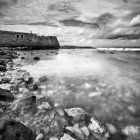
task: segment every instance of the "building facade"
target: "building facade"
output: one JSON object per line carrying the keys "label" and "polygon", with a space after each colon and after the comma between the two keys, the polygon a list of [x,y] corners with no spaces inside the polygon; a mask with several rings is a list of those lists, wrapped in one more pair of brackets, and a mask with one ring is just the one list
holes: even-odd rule
{"label": "building facade", "polygon": [[56,37],[54,36],[39,36],[36,34],[28,33],[16,32],[8,31],[4,31],[0,30],[0,46],[3,47],[11,47],[15,48],[13,47],[24,49],[24,48],[27,49],[59,49],[60,47],[59,43]]}

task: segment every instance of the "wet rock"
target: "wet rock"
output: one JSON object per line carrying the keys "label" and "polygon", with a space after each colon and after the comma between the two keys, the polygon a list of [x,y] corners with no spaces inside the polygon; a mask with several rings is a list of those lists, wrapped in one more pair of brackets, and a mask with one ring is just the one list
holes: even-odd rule
{"label": "wet rock", "polygon": [[39,133],[35,140],[43,140],[44,136],[42,133]]}
{"label": "wet rock", "polygon": [[38,109],[47,109],[47,110],[52,108],[48,102],[42,102],[42,104],[38,106]]}
{"label": "wet rock", "polygon": [[73,138],[69,135],[65,133],[63,137],[60,138],[60,140],[77,140]]}
{"label": "wet rock", "polygon": [[107,139],[109,137],[109,133],[105,130],[105,126],[96,120],[92,117],[90,120],[90,122],[88,126],[88,128],[92,134],[96,139],[104,139],[102,138]]}
{"label": "wet rock", "polygon": [[2,140],[35,140],[35,135],[32,130],[19,122],[17,122],[13,120],[0,120],[0,135],[2,138]]}
{"label": "wet rock", "polygon": [[5,84],[10,82],[10,79],[6,78],[2,78],[4,79],[1,79],[0,84]]}
{"label": "wet rock", "polygon": [[22,60],[26,58],[25,57],[21,57]]}
{"label": "wet rock", "polygon": [[27,72],[25,72],[22,77],[23,81],[28,82],[30,78],[30,74]]}
{"label": "wet rock", "polygon": [[37,61],[41,59],[38,57],[34,57],[34,61],[35,60]]}
{"label": "wet rock", "polygon": [[140,127],[139,126],[135,126],[131,125],[130,126],[126,126],[123,130],[122,128],[122,133],[126,135],[126,137],[127,135],[129,139],[132,140],[139,140],[140,138]]}
{"label": "wet rock", "polygon": [[34,84],[33,87],[33,91],[37,91],[38,89],[38,88],[37,84]]}
{"label": "wet rock", "polygon": [[116,134],[117,133],[117,129],[115,128],[116,127],[111,124],[108,124],[107,122],[106,126],[110,134]]}
{"label": "wet rock", "polygon": [[53,137],[48,140],[60,140],[56,137]]}
{"label": "wet rock", "polygon": [[20,101],[15,102],[15,104],[13,104],[12,108],[11,106],[12,110],[16,111],[17,114],[22,114],[31,113],[35,110],[33,109],[36,109],[36,96],[32,96],[24,99],[18,100]]}
{"label": "wet rock", "polygon": [[46,82],[47,81],[47,77],[45,76],[43,76],[39,78],[39,82]]}
{"label": "wet rock", "polygon": [[79,127],[79,124],[76,124],[72,127],[68,126],[67,128],[66,126],[66,132],[75,138],[82,140],[86,139],[88,138],[84,136],[84,134]]}
{"label": "wet rock", "polygon": [[0,88],[0,101],[9,102],[14,100],[15,98],[11,92],[9,90],[3,89]]}
{"label": "wet rock", "polygon": [[7,70],[6,67],[7,66],[0,65],[0,70],[1,72],[5,72]]}
{"label": "wet rock", "polygon": [[80,128],[85,137],[87,137],[91,134],[90,133],[89,129],[85,126],[84,126]]}
{"label": "wet rock", "polygon": [[34,80],[33,81],[33,77],[29,77],[28,80],[25,81],[26,84],[32,84]]}
{"label": "wet rock", "polygon": [[83,120],[87,119],[86,118],[87,113],[81,108],[78,107],[76,108],[65,109],[66,114],[75,122]]}

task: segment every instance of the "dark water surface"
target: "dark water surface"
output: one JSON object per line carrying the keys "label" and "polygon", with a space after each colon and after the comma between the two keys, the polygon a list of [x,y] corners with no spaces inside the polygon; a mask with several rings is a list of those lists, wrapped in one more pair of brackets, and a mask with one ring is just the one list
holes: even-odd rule
{"label": "dark water surface", "polygon": [[[140,124],[140,53],[136,53],[132,52],[128,53],[118,52],[114,54],[108,54],[110,53],[103,54],[91,49],[70,49],[66,50],[54,50],[32,51],[25,51],[17,52],[26,59],[19,58],[15,60],[17,64],[22,64],[22,69],[26,70],[36,79],[42,76],[46,76],[48,80],[40,85],[40,94],[36,96],[50,96],[55,103],[56,106],[71,107],[82,107],[96,118],[101,121],[113,123],[121,128],[129,124]],[[40,60],[38,61],[33,60],[34,56],[40,57]]]}

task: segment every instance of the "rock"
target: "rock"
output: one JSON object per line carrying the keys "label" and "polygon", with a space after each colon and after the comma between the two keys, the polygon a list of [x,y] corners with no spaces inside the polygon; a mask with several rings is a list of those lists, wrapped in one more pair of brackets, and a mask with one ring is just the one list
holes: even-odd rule
{"label": "rock", "polygon": [[92,117],[90,120],[90,124],[89,122],[88,128],[92,134],[96,139],[104,139],[102,138],[107,139],[109,137],[109,133],[105,130],[105,126],[104,125],[100,123]]}
{"label": "rock", "polygon": [[0,84],[5,84],[10,82],[10,79],[4,78],[2,80],[1,78]]}
{"label": "rock", "polygon": [[13,120],[0,120],[0,136],[1,136],[3,140],[35,140],[35,135],[32,130],[19,122],[17,122]]}
{"label": "rock", "polygon": [[42,133],[39,133],[35,140],[43,140],[44,136]]}
{"label": "rock", "polygon": [[33,77],[29,77],[27,81],[24,82],[27,84],[32,84],[34,80],[33,81]]}
{"label": "rock", "polygon": [[35,60],[37,61],[41,59],[38,57],[34,57],[34,61]]}
{"label": "rock", "polygon": [[23,81],[28,82],[30,77],[30,76],[29,72],[25,72],[22,77]]}
{"label": "rock", "polygon": [[2,60],[0,60],[0,65],[5,66],[6,66],[6,63]]}
{"label": "rock", "polygon": [[21,59],[25,59],[25,57],[21,57]]}
{"label": "rock", "polygon": [[38,106],[38,109],[51,109],[52,108],[48,102],[42,102],[42,104]]}
{"label": "rock", "polygon": [[111,124],[108,124],[107,122],[106,126],[110,134],[116,134],[117,133],[117,129],[115,128],[116,127]]}
{"label": "rock", "polygon": [[77,140],[73,138],[69,135],[65,133],[63,137],[60,138],[60,140]]}
{"label": "rock", "polygon": [[87,113],[81,108],[78,107],[76,108],[65,109],[66,114],[70,117],[71,117],[72,120],[76,122],[81,120],[85,120]]}
{"label": "rock", "polygon": [[36,96],[30,96],[32,97],[27,97],[29,98],[22,99],[17,102],[16,101],[12,108],[14,110],[18,113],[22,114],[31,113],[35,110],[33,109],[36,109]]}
{"label": "rock", "polygon": [[48,140],[60,140],[56,137],[53,137]]}
{"label": "rock", "polygon": [[47,77],[45,76],[43,76],[39,78],[39,82],[46,82],[47,81]]}
{"label": "rock", "polygon": [[12,93],[8,90],[2,89],[0,87],[0,101],[9,102],[14,100],[15,98]]}
{"label": "rock", "polygon": [[128,126],[123,129],[122,128],[122,133],[129,137],[130,140],[133,139],[131,140],[135,139],[133,140],[139,140],[140,138],[140,127],[139,126],[135,126],[132,125]]}
{"label": "rock", "polygon": [[1,72],[5,72],[7,70],[6,67],[7,66],[0,65],[0,70]]}
{"label": "rock", "polygon": [[84,135],[87,137],[91,134],[90,133],[89,129],[85,126],[84,126],[80,128]]}
{"label": "rock", "polygon": [[37,84],[34,84],[33,87],[33,91],[37,91],[38,89],[38,88]]}
{"label": "rock", "polygon": [[68,126],[67,128],[66,126],[66,132],[71,135],[78,139],[83,140],[87,138],[88,137],[84,137],[84,134],[79,127],[79,124],[76,124],[72,127]]}

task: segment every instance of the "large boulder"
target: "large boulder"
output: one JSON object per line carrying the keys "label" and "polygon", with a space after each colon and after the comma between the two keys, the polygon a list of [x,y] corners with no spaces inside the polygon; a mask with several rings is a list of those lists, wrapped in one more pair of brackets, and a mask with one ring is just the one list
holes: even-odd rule
{"label": "large boulder", "polygon": [[13,120],[0,120],[0,136],[1,140],[35,140],[36,135],[35,134],[32,130],[19,122],[17,122]]}
{"label": "large boulder", "polygon": [[9,102],[14,100],[16,98],[14,96],[9,90],[3,89],[0,88],[0,101]]}

